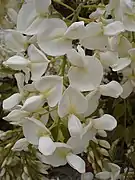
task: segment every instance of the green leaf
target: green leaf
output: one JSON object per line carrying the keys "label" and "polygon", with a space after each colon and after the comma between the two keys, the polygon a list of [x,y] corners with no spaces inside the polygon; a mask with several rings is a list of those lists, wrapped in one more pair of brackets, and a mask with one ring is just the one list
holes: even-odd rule
{"label": "green leaf", "polygon": [[125,111],[125,109],[124,104],[117,104],[114,109],[113,114],[117,119],[118,119],[124,115]]}
{"label": "green leaf", "polygon": [[134,151],[131,155],[131,161],[134,168],[135,168],[135,153]]}

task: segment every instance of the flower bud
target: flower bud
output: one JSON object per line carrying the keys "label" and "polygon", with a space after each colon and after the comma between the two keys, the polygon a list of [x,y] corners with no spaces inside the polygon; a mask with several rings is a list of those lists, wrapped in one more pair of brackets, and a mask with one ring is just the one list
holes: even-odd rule
{"label": "flower bud", "polygon": [[107,150],[103,148],[97,148],[101,154],[105,156],[109,156],[109,154]]}
{"label": "flower bud", "polygon": [[101,146],[107,149],[110,149],[110,145],[107,141],[103,140],[99,140],[98,142],[100,146]]}
{"label": "flower bud", "polygon": [[2,168],[0,172],[0,177],[4,176],[5,172],[6,172],[5,168]]}

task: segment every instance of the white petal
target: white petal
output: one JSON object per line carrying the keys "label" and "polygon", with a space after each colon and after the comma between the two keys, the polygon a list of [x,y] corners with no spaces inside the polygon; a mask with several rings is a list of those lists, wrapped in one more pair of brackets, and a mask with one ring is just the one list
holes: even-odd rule
{"label": "white petal", "polygon": [[131,31],[135,32],[135,22],[134,13],[133,15],[131,14],[132,15],[128,14],[130,15],[127,14],[123,16],[123,23],[125,27],[125,28],[127,31]]}
{"label": "white petal", "polygon": [[12,151],[20,151],[24,150],[24,151],[28,150],[28,148],[29,142],[25,139],[27,138],[23,138],[21,139],[20,139],[16,142],[12,148]]}
{"label": "white petal", "polygon": [[24,118],[29,116],[29,112],[19,110],[15,109],[16,110],[12,110],[7,116],[2,119],[5,119],[7,121],[14,121],[18,122],[22,120],[20,119],[24,119]]}
{"label": "white petal", "polygon": [[99,100],[101,95],[100,92],[95,90],[95,91],[90,92],[86,97],[88,101],[88,108],[84,115],[85,115],[85,117],[89,116],[90,115],[95,111],[96,111],[97,108],[99,104]]}
{"label": "white petal", "polygon": [[41,63],[45,62],[49,62],[49,61],[43,52],[38,49],[32,44],[28,47],[28,55],[32,63],[38,63],[43,62]]}
{"label": "white petal", "polygon": [[94,177],[92,173],[90,172],[88,172],[81,175],[81,180],[93,180]]}
{"label": "white petal", "polygon": [[109,45],[108,44],[108,40],[107,36],[101,35],[96,35],[98,36],[93,36],[87,37],[83,39],[82,38],[80,42],[81,44],[81,45],[88,49],[93,50],[97,49],[95,50],[102,50],[100,51],[104,50],[102,51],[106,50]]}
{"label": "white petal", "polygon": [[84,65],[83,58],[85,57],[81,56],[81,54],[74,49],[71,50],[67,52],[67,57],[71,64],[77,67],[83,67]]}
{"label": "white petal", "polygon": [[125,99],[132,93],[133,89],[133,85],[132,85],[130,80],[127,81],[122,85],[123,89],[123,93],[121,95],[122,98]]}
{"label": "white petal", "polygon": [[18,14],[17,23],[17,30],[21,32],[25,32],[25,30],[29,27],[36,17],[37,15],[34,5],[35,4],[31,1],[28,2],[23,4],[23,5]]}
{"label": "white petal", "polygon": [[10,57],[7,61],[3,62],[4,65],[6,65],[15,70],[22,70],[26,68],[28,64],[28,60],[20,56],[15,55],[15,56]]}
{"label": "white petal", "polygon": [[102,26],[103,26],[101,22],[95,23],[97,22],[92,22],[86,25],[86,30],[85,34],[86,33],[85,35],[86,37],[91,36],[96,36],[101,33],[102,33],[103,29],[102,31]]}
{"label": "white petal", "polygon": [[102,130],[106,130],[110,131],[114,129],[117,125],[117,121],[116,120],[113,116],[106,114],[105,113],[102,117],[95,119],[93,119],[93,125],[95,129]]}
{"label": "white petal", "polygon": [[38,120],[33,118],[27,118],[25,122],[23,124],[23,131],[24,135],[28,142],[34,145],[38,145],[40,136],[44,133],[45,134],[49,134],[49,133],[48,129],[44,126],[45,125]]}
{"label": "white petal", "polygon": [[52,155],[56,148],[55,144],[50,137],[46,136],[43,136],[39,138],[39,143],[38,148],[40,152],[46,156],[51,155]]}
{"label": "white petal", "polygon": [[35,0],[34,0],[35,6],[37,13],[41,14],[45,14],[45,12],[48,12],[48,8],[51,3],[51,0],[37,0],[39,1]]}
{"label": "white petal", "polygon": [[15,76],[17,83],[18,88],[20,93],[23,93],[24,83],[25,78],[23,73],[16,73]]}
{"label": "white petal", "polygon": [[123,90],[122,86],[117,82],[116,81],[112,81],[107,84],[105,85],[100,85],[100,93],[104,96],[108,96],[112,97],[117,98],[122,94]]}
{"label": "white petal", "polygon": [[73,39],[78,39],[82,36],[84,35],[85,27],[84,26],[84,22],[82,21],[78,22],[75,22],[70,25],[64,35],[65,35],[66,38]]}
{"label": "white petal", "polygon": [[46,28],[47,30],[47,27],[48,19],[46,19],[43,17],[39,17],[41,16],[37,17],[36,17],[24,32],[24,34],[31,35],[36,35],[43,32]]}
{"label": "white petal", "polygon": [[48,27],[44,32],[39,34],[37,38],[38,38],[38,44],[41,49],[47,54],[53,56],[58,56],[66,54],[68,51],[72,49],[72,41],[64,37],[64,34],[67,28],[66,23],[63,21],[59,19],[55,18],[51,19],[49,19],[47,23],[48,23],[47,26]]}
{"label": "white petal", "polygon": [[22,96],[18,93],[16,93],[12,95],[8,98],[3,101],[3,109],[8,110],[14,107],[19,104],[22,98]]}
{"label": "white petal", "polygon": [[114,179],[117,179],[120,173],[120,167],[116,164],[112,163],[108,163],[109,168],[110,168]]}
{"label": "white petal", "polygon": [[40,79],[38,80],[40,81],[35,82],[35,86],[38,91],[43,92],[46,97],[50,107],[52,107],[56,106],[56,105],[60,100],[62,95],[63,85],[63,81],[62,77],[53,75],[54,76],[45,76]]}
{"label": "white petal", "polygon": [[80,154],[80,153],[84,152],[89,143],[89,140],[87,140],[83,138],[82,139],[79,135],[77,136],[73,136],[68,139],[67,144],[71,146],[72,148],[72,152],[76,154]]}
{"label": "white petal", "polygon": [[119,56],[119,57],[123,58],[128,56],[129,55],[128,53],[129,49],[133,48],[132,47],[132,44],[130,42],[126,37],[122,36],[114,36],[110,38],[109,39],[109,44],[111,48],[112,51],[114,51],[118,52]]}
{"label": "white petal", "polygon": [[101,82],[103,75],[103,68],[99,60],[92,56],[87,56],[83,59],[85,66],[83,68],[73,67],[70,68],[68,74],[69,79],[71,86],[79,90],[80,91],[88,91],[93,90],[99,86]]}
{"label": "white petal", "polygon": [[38,96],[34,96],[30,97],[27,99],[26,100],[24,103],[23,108],[22,106],[22,110],[28,111],[29,112],[33,112],[37,110],[41,107],[42,107],[45,101],[45,99],[40,95],[36,95]]}
{"label": "white petal", "polygon": [[15,52],[22,52],[26,50],[27,46],[27,37],[24,36],[20,33],[14,30],[8,30],[5,35],[5,43],[7,47],[8,48]]}
{"label": "white petal", "polygon": [[96,174],[96,178],[99,179],[103,180],[107,180],[111,177],[111,173],[107,171],[102,171],[104,172],[100,172]]}
{"label": "white petal", "polygon": [[103,66],[108,67],[109,67],[117,63],[118,59],[118,54],[114,52],[108,51],[104,52],[100,52],[100,60],[103,65]]}
{"label": "white petal", "polygon": [[46,72],[48,66],[48,62],[44,62],[46,63],[35,63],[31,64],[31,80],[36,80],[40,79],[42,75]]}
{"label": "white petal", "polygon": [[86,99],[80,92],[75,89],[71,87],[68,87],[65,91],[59,103],[58,108],[58,113],[60,117],[63,117],[67,115],[68,114],[81,114],[85,112],[88,107],[88,103]]}
{"label": "white petal", "polygon": [[111,23],[104,27],[104,34],[108,36],[113,36],[118,34],[122,32],[124,32],[125,29],[123,23],[119,21],[115,21]]}
{"label": "white petal", "polygon": [[71,136],[76,136],[81,134],[83,127],[82,129],[82,125],[80,121],[76,116],[72,114],[72,115],[69,116],[68,121],[68,129],[70,133]]}
{"label": "white petal", "polygon": [[[45,32],[47,33],[42,34],[42,36],[38,37],[38,44],[43,51],[47,54],[53,56],[60,56],[65,54],[70,50],[72,49],[72,41],[67,39],[64,39],[64,37],[59,37],[58,33],[57,35],[53,35],[51,38],[50,32]],[[58,31],[60,32],[59,29]]]}
{"label": "white petal", "polygon": [[122,70],[129,65],[130,65],[131,61],[131,59],[127,57],[123,58],[119,58],[116,64],[112,65],[111,67],[113,71],[118,71]]}
{"label": "white petal", "polygon": [[69,153],[66,157],[67,161],[70,166],[78,171],[78,172],[83,173],[85,172],[85,164],[84,160],[83,160],[78,156],[71,153]]}

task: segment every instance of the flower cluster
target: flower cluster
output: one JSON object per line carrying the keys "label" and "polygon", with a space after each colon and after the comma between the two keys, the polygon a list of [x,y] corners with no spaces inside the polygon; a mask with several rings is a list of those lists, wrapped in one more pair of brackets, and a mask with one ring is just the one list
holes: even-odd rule
{"label": "flower cluster", "polygon": [[[85,161],[81,158],[80,154],[87,153],[90,145],[90,141],[101,146],[99,150],[104,156],[108,156],[108,151],[110,144],[101,138],[107,136],[106,131],[111,131],[118,125],[116,120],[112,115],[97,113],[95,117],[93,114],[98,108],[101,96],[116,98],[121,97],[125,99],[130,95],[134,88],[135,84],[135,66],[134,62],[135,58],[135,50],[134,45],[127,35],[135,31],[135,15],[134,17],[135,8],[134,3],[130,0],[110,0],[108,5],[100,5],[94,13],[90,14],[90,22],[80,21],[74,22],[74,18],[70,23],[64,19],[53,17],[50,10],[51,0],[27,0],[22,6],[18,13],[13,9],[10,8],[10,17],[16,25],[14,29],[5,30],[5,44],[8,49],[12,51],[12,56],[4,61],[3,65],[16,71],[15,76],[18,88],[17,92],[3,101],[3,109],[10,112],[4,119],[17,126],[21,126],[23,130],[24,138],[17,141],[12,149],[18,151],[27,149],[30,143],[38,150],[37,157],[44,163],[56,167],[68,164],[81,173],[85,173]],[[96,177],[100,179],[109,179],[116,180],[120,172],[120,167],[108,161],[107,170],[102,167],[103,172],[98,173]],[[110,71],[122,74],[122,81],[118,82],[114,80],[106,82],[105,74]],[[90,51],[91,55],[86,54],[86,50]]]}

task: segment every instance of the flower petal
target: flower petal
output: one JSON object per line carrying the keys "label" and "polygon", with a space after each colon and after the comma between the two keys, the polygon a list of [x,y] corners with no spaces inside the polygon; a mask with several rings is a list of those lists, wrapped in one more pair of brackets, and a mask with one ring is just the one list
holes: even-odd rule
{"label": "flower petal", "polygon": [[81,134],[83,127],[82,129],[82,125],[80,121],[76,116],[72,114],[72,115],[69,116],[68,121],[68,129],[70,133],[71,136],[76,136]]}
{"label": "flower petal", "polygon": [[47,99],[49,106],[52,107],[56,106],[56,105],[60,100],[62,95],[63,85],[63,78],[59,76],[55,75],[51,75],[53,76],[45,76],[40,79],[39,80],[35,82],[35,86],[38,91],[43,92]]}
{"label": "flower petal", "polygon": [[49,61],[45,55],[44,53],[43,53],[32,44],[32,45],[29,46],[28,50],[28,54],[31,61],[31,73],[32,77],[31,78],[32,80],[36,80],[40,78],[45,72],[48,66]]}
{"label": "flower petal", "polygon": [[71,50],[67,52],[67,57],[71,64],[77,67],[83,67],[84,65],[83,58],[85,57],[81,56],[81,54],[74,49]]}
{"label": "flower petal", "polygon": [[39,141],[40,135],[44,133],[48,134],[50,133],[48,129],[45,127],[43,123],[42,123],[38,120],[34,118],[28,118],[24,121],[23,126],[23,133],[28,142],[34,145],[38,145]]}
{"label": "flower petal", "polygon": [[90,172],[88,172],[81,175],[81,180],[93,180],[94,177],[92,173]]}
{"label": "flower petal", "polygon": [[107,171],[102,171],[104,172],[100,172],[96,174],[96,178],[102,180],[107,180],[111,177],[111,173]]}
{"label": "flower petal", "polygon": [[70,50],[72,49],[72,41],[64,37],[64,34],[67,28],[67,27],[64,21],[63,21],[59,19],[55,18],[53,19],[49,19],[47,23],[48,23],[47,26],[48,27],[44,32],[39,34],[37,38],[38,38],[38,44],[41,49],[47,54],[53,56],[60,56],[65,54]]}
{"label": "flower petal", "polygon": [[35,96],[37,95],[30,97],[27,99],[26,100],[24,103],[23,107],[22,105],[22,110],[28,111],[29,112],[33,112],[37,110],[41,107],[42,107],[45,101],[45,99],[40,95]]}
{"label": "flower petal", "polygon": [[107,84],[105,85],[100,85],[100,93],[104,96],[108,96],[112,97],[117,98],[122,94],[123,90],[122,86],[117,82],[116,81],[112,81]]}
{"label": "flower petal", "polygon": [[27,37],[23,36],[21,33],[14,30],[8,30],[5,35],[5,43],[7,47],[8,48],[15,52],[22,52],[26,50],[27,46],[26,43],[27,45]]}
{"label": "flower petal", "polygon": [[111,67],[113,65],[117,63],[118,59],[118,54],[114,52],[110,51],[105,51],[107,52],[100,52],[100,60],[103,65],[103,66],[107,67]]}
{"label": "flower petal", "polygon": [[22,96],[18,93],[16,93],[12,95],[8,98],[3,101],[3,109],[7,110],[11,109],[20,103],[20,102],[22,98]]}
{"label": "flower petal", "polygon": [[20,56],[16,55],[11,57],[6,61],[2,63],[5,65],[6,65],[15,70],[22,70],[26,68],[28,64],[28,60]]}
{"label": "flower petal", "polygon": [[111,67],[113,71],[118,71],[122,70],[126,67],[130,65],[131,61],[131,59],[127,57],[123,58],[119,58],[116,64],[112,65]]}
{"label": "flower petal", "polygon": [[73,39],[78,39],[84,35],[85,27],[84,26],[84,22],[82,21],[78,21],[80,22],[75,22],[70,25],[66,31],[64,35],[65,35],[66,38]]}
{"label": "flower petal", "polygon": [[123,23],[119,21],[115,21],[111,23],[104,27],[104,34],[108,36],[113,36],[125,31],[125,29]]}
{"label": "flower petal", "polygon": [[28,150],[28,148],[29,142],[25,139],[27,138],[23,138],[21,139],[20,139],[16,142],[12,148],[12,151],[24,151],[22,150],[26,151]]}
{"label": "flower petal", "polygon": [[103,75],[103,68],[99,60],[97,59],[93,56],[87,56],[83,58],[83,59],[85,66],[83,68],[73,67],[70,68],[68,74],[69,79],[71,86],[79,90],[80,91],[88,91],[93,90],[99,86],[101,82]]}
{"label": "flower petal", "polygon": [[85,117],[89,116],[90,115],[95,111],[96,111],[97,108],[99,104],[99,100],[101,95],[100,92],[95,90],[95,91],[90,92],[86,97],[88,101],[88,108],[86,112],[84,113]]}
{"label": "flower petal", "polygon": [[37,13],[41,14],[45,14],[45,12],[48,12],[49,5],[51,4],[51,0],[37,0],[39,1],[35,0],[34,0],[35,6]]}
{"label": "flower petal", "polygon": [[124,99],[125,99],[131,94],[133,90],[133,86],[130,80],[128,80],[122,85],[123,89],[123,92],[120,96]]}
{"label": "flower petal", "polygon": [[78,156],[71,153],[69,153],[66,157],[67,161],[70,166],[76,170],[81,173],[85,173],[85,164],[84,160],[83,160]]}
{"label": "flower petal", "polygon": [[51,155],[52,155],[56,148],[55,144],[49,136],[43,136],[39,138],[39,142],[38,147],[39,151],[46,156]]}
{"label": "flower petal", "polygon": [[110,131],[114,129],[117,125],[117,123],[116,119],[112,116],[108,114],[104,114],[102,117],[95,119],[93,119],[93,125],[95,129],[102,130],[106,130]]}
{"label": "flower petal", "polygon": [[37,15],[36,9],[35,9],[33,1],[29,1],[26,3],[24,3],[18,14],[17,21],[17,30],[21,32],[25,32],[25,30],[29,27],[36,17]]}
{"label": "flower petal", "polygon": [[88,49],[93,50],[97,49],[95,50],[101,50],[102,51],[106,50],[109,45],[108,44],[108,40],[107,36],[102,35],[98,35],[96,36],[92,36],[84,38],[80,40],[81,45]]}
{"label": "flower petal", "polygon": [[88,103],[85,97],[78,91],[70,86],[65,90],[65,91],[59,103],[58,108],[58,113],[60,117],[63,117],[67,115],[68,114],[81,114],[85,112],[88,107]]}
{"label": "flower petal", "polygon": [[11,121],[14,122],[12,121],[18,122],[22,120],[22,119],[26,119],[24,118],[29,116],[29,112],[19,110],[15,109],[16,110],[12,110],[6,117],[2,118],[7,121]]}

